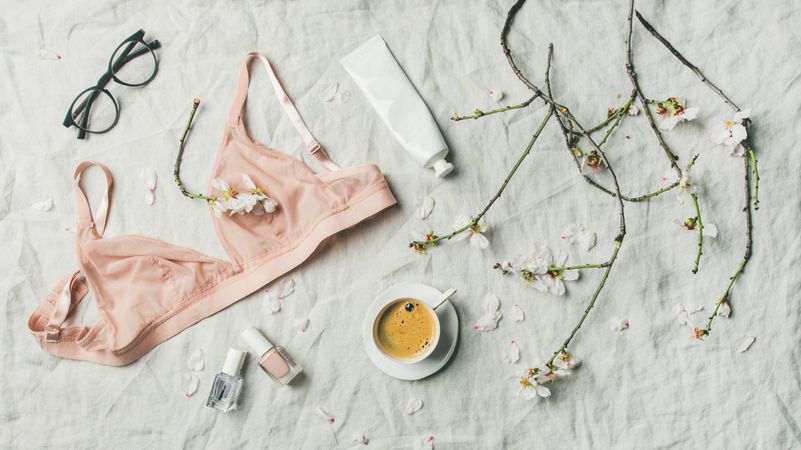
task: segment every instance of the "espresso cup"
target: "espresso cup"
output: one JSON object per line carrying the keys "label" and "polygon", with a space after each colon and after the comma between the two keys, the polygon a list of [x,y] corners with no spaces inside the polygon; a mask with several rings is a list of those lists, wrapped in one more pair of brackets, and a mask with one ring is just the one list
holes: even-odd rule
{"label": "espresso cup", "polygon": [[373,342],[381,354],[392,361],[404,364],[412,364],[420,362],[430,356],[439,342],[441,332],[439,319],[436,313],[429,304],[413,297],[399,297],[388,301],[382,308],[373,320],[372,333]]}

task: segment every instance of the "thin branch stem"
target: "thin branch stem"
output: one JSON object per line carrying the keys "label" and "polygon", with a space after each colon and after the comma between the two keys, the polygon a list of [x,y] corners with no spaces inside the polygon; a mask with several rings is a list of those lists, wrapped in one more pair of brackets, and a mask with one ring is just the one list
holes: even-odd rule
{"label": "thin branch stem", "polygon": [[[626,234],[626,226],[624,206],[617,177],[604,152],[571,113],[568,108],[555,102],[550,94],[545,94],[524,76],[516,64],[507,43],[508,34],[515,16],[526,0],[519,0],[509,9],[501,34],[501,47],[513,72],[527,87],[551,105],[550,112],[564,115],[567,120],[572,122],[585,136],[606,164],[614,184],[619,216],[619,233],[614,239],[614,248],[607,267],[601,280],[582,315],[574,328],[546,364],[551,367],[554,360],[559,354],[567,349],[577,332],[582,326],[603,288],[614,263]],[[549,71],[546,71],[546,83],[550,87],[549,78]],[[549,55],[553,46],[549,45]]]}
{"label": "thin branch stem", "polygon": [[635,11],[637,18],[647,31],[661,43],[684,65],[694,72],[702,82],[717,94],[730,106],[736,111],[740,111],[740,108],[719,88],[713,83],[702,73],[698,67],[693,64],[688,60],[679,52],[637,11]]}
{"label": "thin branch stem", "polygon": [[469,115],[461,116],[456,112],[450,119],[454,121],[458,121],[470,119],[476,119],[490,115],[498,113],[506,112],[512,110],[521,109],[526,107],[530,105],[538,96],[534,95],[527,100],[518,104],[509,105],[496,109],[488,111],[483,111],[477,108],[475,110],[473,115]]}
{"label": "thin branch stem", "polygon": [[587,264],[567,266],[551,266],[550,269],[556,272],[560,272],[568,270],[588,269],[592,268],[594,269],[601,268],[605,268],[609,266],[611,262],[607,261],[608,262],[593,264]]}
{"label": "thin branch stem", "polygon": [[704,335],[710,335],[713,321],[717,314],[719,309],[723,302],[729,301],[729,295],[734,284],[743,272],[751,256],[753,243],[752,234],[751,208],[750,187],[750,164],[748,155],[743,155],[744,169],[744,201],[745,205],[743,211],[745,215],[745,249],[743,257],[734,274],[730,278],[730,280],[722,296],[718,299],[702,333]]}
{"label": "thin branch stem", "polygon": [[[729,295],[734,284],[743,272],[751,256],[753,240],[752,235],[751,199],[750,176],[751,172],[750,161],[754,162],[754,172],[755,180],[758,179],[758,170],[756,166],[756,158],[753,149],[746,140],[743,144],[747,151],[743,156],[744,170],[744,198],[745,204],[743,210],[745,217],[745,246],[743,258],[732,276],[726,288],[722,297],[717,300],[711,315],[708,319],[706,326],[702,331],[702,335],[708,335],[711,331],[712,324],[722,303],[729,300]],[[720,97],[735,111],[741,111],[740,107],[731,100],[721,89],[708,79],[702,72],[667,41],[638,11],[637,18],[650,33],[654,37],[668,49],[683,65],[687,67],[708,87]],[[754,208],[758,208],[758,198],[755,190]],[[748,127],[749,120],[744,120],[744,126]]]}
{"label": "thin branch stem", "polygon": [[543,119],[525,149],[507,175],[505,179],[496,193],[476,216],[471,218],[470,222],[462,227],[457,229],[446,235],[441,236],[437,236],[429,240],[421,241],[412,241],[409,246],[416,249],[434,245],[443,240],[448,240],[461,233],[471,228],[475,227],[502,194],[509,182],[532,149],[534,144],[540,135],[545,126],[552,116],[552,112],[550,110]]}
{"label": "thin branch stem", "polygon": [[185,150],[186,140],[190,130],[196,112],[199,106],[200,102],[199,98],[195,98],[193,104],[192,110],[191,111],[180,141],[179,148],[173,173],[174,177],[174,180],[180,191],[186,197],[194,199],[201,199],[209,202],[218,200],[217,198],[189,192],[183,183],[180,177],[180,167],[184,150]]}
{"label": "thin branch stem", "polygon": [[[701,72],[699,68],[692,63],[685,57],[668,41],[663,36],[637,11],[635,11],[638,19],[650,34],[666,47],[668,51],[695,74],[700,80],[703,83],[715,93],[727,104],[735,111],[739,112],[742,109],[736,104],[716,85],[711,81]],[[746,140],[743,144],[749,154],[753,167],[754,179],[755,183],[754,190],[754,209],[759,210],[759,199],[758,190],[759,178],[757,164],[754,150]],[[743,124],[747,129],[749,124],[750,120],[746,119]]]}
{"label": "thin branch stem", "polygon": [[[616,119],[612,125],[607,131],[598,145],[599,147],[603,146],[611,135],[614,130],[619,126],[622,120],[627,114],[623,113],[618,114]],[[634,94],[633,92],[629,99],[622,109],[624,111],[628,111],[634,99]]]}
{"label": "thin branch stem", "polygon": [[633,22],[632,17],[634,9],[634,0],[630,0],[628,17],[627,21],[628,25],[628,35],[626,41],[626,69],[632,86],[636,93],[649,124],[660,146],[663,150],[676,174],[681,178],[683,172],[676,162],[676,157],[665,141],[654,120],[653,115],[648,105],[648,102],[640,87],[637,74],[633,62],[631,45],[633,30]]}
{"label": "thin branch stem", "polygon": [[745,141],[743,144],[748,153],[749,157],[750,155],[754,178],[754,198],[753,205],[755,210],[759,210],[759,174],[757,164],[757,159],[754,151],[752,147]]}
{"label": "thin branch stem", "polygon": [[699,268],[700,259],[703,253],[703,228],[704,228],[701,215],[698,199],[696,194],[690,194],[695,208],[696,214],[696,225],[698,229],[698,245],[696,257],[694,263],[694,268],[691,270],[694,274],[698,272]]}
{"label": "thin branch stem", "polygon": [[568,336],[552,355],[549,360],[544,364],[549,367],[553,365],[553,361],[563,352],[565,352],[578,331],[595,305],[600,293],[603,288],[619,252],[621,243],[620,241],[616,241],[614,250],[610,258],[609,263],[601,279],[592,296],[583,313],[574,327]]}

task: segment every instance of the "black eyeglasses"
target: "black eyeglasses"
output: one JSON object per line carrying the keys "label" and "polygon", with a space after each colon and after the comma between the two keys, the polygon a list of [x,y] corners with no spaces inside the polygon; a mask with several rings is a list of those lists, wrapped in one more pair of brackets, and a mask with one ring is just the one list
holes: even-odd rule
{"label": "black eyeglasses", "polygon": [[162,46],[157,39],[146,43],[144,38],[145,30],[139,30],[121,43],[116,49],[109,60],[108,69],[100,78],[97,84],[82,91],[73,101],[64,120],[63,125],[68,128],[75,126],[78,130],[77,139],[85,139],[87,133],[105,133],[117,124],[120,112],[119,105],[110,92],[106,89],[106,85],[112,80],[124,86],[137,87],[146,85],[154,78],[158,70],[158,60],[154,51]]}

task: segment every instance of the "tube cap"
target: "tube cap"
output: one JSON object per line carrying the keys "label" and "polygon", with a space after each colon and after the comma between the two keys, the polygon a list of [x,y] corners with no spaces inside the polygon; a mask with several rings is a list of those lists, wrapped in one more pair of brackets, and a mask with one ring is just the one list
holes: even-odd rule
{"label": "tube cap", "polygon": [[263,334],[254,326],[249,326],[241,335],[242,339],[246,342],[253,352],[260,356],[262,355],[274,346],[271,342],[267,340]]}
{"label": "tube cap", "polygon": [[233,376],[238,376],[242,366],[247,354],[248,353],[234,348],[229,348],[228,352],[225,359],[221,372]]}
{"label": "tube cap", "polygon": [[435,176],[439,178],[442,178],[448,175],[454,168],[452,164],[448,162],[444,159],[437,160],[432,166]]}

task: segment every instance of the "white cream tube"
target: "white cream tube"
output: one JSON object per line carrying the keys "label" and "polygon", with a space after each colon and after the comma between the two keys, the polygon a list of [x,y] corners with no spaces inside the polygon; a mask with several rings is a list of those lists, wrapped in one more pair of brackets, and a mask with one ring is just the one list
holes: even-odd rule
{"label": "white cream tube", "polygon": [[437,177],[444,177],[453,170],[453,166],[444,159],[449,150],[429,110],[393,56],[381,36],[376,35],[346,56],[342,58],[341,63],[365,95],[378,114],[407,152],[421,165],[426,168],[432,168]]}

